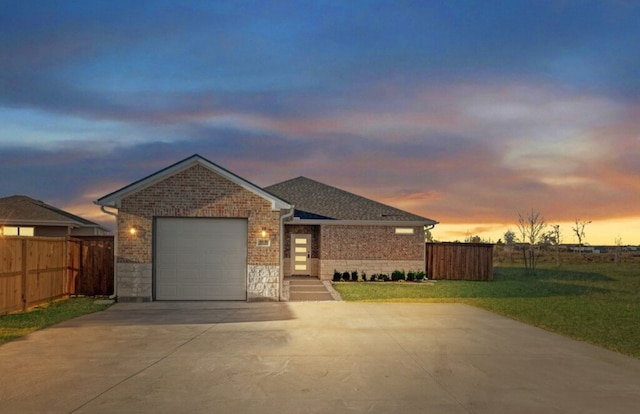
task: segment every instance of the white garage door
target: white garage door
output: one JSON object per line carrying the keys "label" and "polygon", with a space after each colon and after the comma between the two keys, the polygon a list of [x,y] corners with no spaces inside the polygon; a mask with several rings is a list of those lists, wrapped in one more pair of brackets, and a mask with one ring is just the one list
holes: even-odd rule
{"label": "white garage door", "polygon": [[158,218],[156,222],[155,237],[155,296],[157,300],[246,300],[247,244],[247,223],[246,219],[202,218]]}

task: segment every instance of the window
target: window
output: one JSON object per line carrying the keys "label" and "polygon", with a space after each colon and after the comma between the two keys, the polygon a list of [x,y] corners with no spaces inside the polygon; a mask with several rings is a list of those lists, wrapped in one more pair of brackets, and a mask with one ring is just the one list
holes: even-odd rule
{"label": "window", "polygon": [[403,228],[397,227],[399,228],[395,228],[395,233],[398,234],[404,234],[408,235],[410,234],[414,234],[414,228]]}
{"label": "window", "polygon": [[27,227],[7,226],[2,226],[2,236],[34,236],[34,227]]}

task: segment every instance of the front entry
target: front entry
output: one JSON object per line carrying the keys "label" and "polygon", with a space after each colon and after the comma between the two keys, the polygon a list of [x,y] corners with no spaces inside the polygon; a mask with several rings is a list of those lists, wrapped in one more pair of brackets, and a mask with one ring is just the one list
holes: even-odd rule
{"label": "front entry", "polygon": [[291,275],[310,275],[311,235],[307,234],[291,234]]}

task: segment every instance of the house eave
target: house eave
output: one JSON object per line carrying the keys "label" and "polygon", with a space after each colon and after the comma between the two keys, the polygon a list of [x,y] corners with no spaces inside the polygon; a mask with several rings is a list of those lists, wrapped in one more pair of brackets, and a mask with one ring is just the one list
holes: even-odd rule
{"label": "house eave", "polygon": [[94,227],[92,226],[85,226],[80,223],[76,222],[63,221],[45,220],[37,220],[15,219],[6,219],[2,220],[2,224],[12,226],[18,225],[19,226],[39,226],[62,227],[69,227],[73,228],[88,227]]}

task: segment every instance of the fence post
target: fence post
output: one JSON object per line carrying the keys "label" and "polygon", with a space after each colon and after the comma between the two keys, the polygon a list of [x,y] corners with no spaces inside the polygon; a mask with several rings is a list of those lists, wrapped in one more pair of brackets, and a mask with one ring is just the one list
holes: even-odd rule
{"label": "fence post", "polygon": [[27,278],[28,274],[27,265],[27,240],[23,239],[21,242],[21,246],[22,254],[21,256],[22,260],[22,264],[21,268],[22,272],[21,278],[22,300],[22,312],[26,311],[27,307],[27,297],[28,299],[27,290]]}

